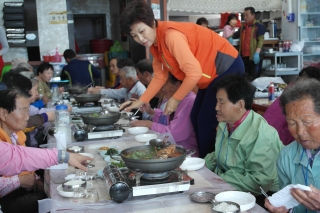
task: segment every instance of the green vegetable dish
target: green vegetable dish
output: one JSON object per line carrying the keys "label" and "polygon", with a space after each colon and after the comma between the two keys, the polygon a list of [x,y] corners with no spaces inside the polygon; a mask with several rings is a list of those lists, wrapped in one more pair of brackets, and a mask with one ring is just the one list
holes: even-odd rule
{"label": "green vegetable dish", "polygon": [[111,148],[109,149],[108,149],[105,155],[110,155],[119,154],[119,151],[117,149]]}
{"label": "green vegetable dish", "polygon": [[124,162],[122,161],[118,162],[111,162],[111,164],[119,168],[121,168],[126,167]]}

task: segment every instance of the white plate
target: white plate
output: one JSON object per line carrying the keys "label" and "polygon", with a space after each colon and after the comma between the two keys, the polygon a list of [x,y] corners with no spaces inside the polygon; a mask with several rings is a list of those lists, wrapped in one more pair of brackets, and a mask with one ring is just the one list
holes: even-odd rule
{"label": "white plate", "polygon": [[146,127],[131,127],[133,128],[128,128],[127,131],[131,134],[135,135],[147,133],[149,129]]}
{"label": "white plate", "polygon": [[252,194],[244,192],[236,191],[227,191],[218,194],[215,196],[215,200],[219,202],[228,201],[234,202],[240,205],[241,211],[241,212],[246,211],[254,207],[256,202],[256,200],[254,196]]}
{"label": "white plate", "polygon": [[205,163],[204,159],[193,157],[187,157],[183,163],[180,167],[182,170],[186,170],[186,169],[190,171],[193,170],[197,170],[202,168],[205,164]]}
{"label": "white plate", "polygon": [[148,142],[153,139],[157,139],[159,137],[155,134],[139,134],[141,135],[136,135],[135,138],[136,141],[141,143],[145,143]]}
{"label": "white plate", "polygon": [[[57,187],[58,194],[64,197],[67,197],[72,198],[74,194],[74,193],[72,190],[71,192],[67,191],[63,191],[62,184]],[[87,187],[90,188],[92,187],[92,184],[91,183],[87,183]]]}
{"label": "white plate", "polygon": [[89,156],[87,157],[93,158],[93,154],[89,153],[78,153],[84,156]]}

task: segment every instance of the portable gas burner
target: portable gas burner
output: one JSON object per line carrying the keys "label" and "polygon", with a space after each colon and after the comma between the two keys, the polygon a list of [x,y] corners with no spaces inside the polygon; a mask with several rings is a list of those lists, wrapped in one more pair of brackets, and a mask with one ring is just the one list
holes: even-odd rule
{"label": "portable gas burner", "polygon": [[75,104],[77,105],[72,106],[72,112],[79,114],[82,114],[95,112],[100,111],[102,110],[101,103],[102,102],[97,101],[96,102],[80,103]]}
{"label": "portable gas burner", "polygon": [[118,168],[112,165],[107,165],[103,171],[109,191],[109,194],[112,199],[117,202],[120,203],[129,198],[138,196],[159,194],[168,193],[181,192],[189,190],[190,186],[194,184],[194,179],[187,175],[187,171],[184,171],[178,168],[174,170],[162,173],[154,174],[145,174],[132,171],[127,168]]}
{"label": "portable gas burner", "polygon": [[113,124],[109,125],[99,126],[87,125],[88,140],[89,139],[108,138],[117,138],[122,136],[125,130],[121,127],[123,126],[119,124]]}

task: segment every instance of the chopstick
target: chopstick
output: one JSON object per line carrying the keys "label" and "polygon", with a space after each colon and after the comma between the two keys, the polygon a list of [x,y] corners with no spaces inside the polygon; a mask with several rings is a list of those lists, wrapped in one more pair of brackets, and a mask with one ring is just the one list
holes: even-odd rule
{"label": "chopstick", "polygon": [[262,187],[260,187],[260,189],[263,195],[267,198],[269,197]]}

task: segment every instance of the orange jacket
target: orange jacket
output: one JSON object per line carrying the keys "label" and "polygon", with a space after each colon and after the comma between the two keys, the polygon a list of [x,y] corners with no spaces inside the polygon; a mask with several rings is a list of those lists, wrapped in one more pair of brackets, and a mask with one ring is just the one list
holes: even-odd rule
{"label": "orange jacket", "polygon": [[[16,133],[18,137],[18,140],[16,144],[16,145],[25,146],[26,136],[24,132],[23,131],[20,131],[16,132]],[[0,130],[0,141],[2,142],[6,142],[12,144],[13,144],[10,137],[8,135],[1,127]],[[24,172],[22,172],[18,175],[23,175],[33,173],[35,172],[26,171]]]}
{"label": "orange jacket", "polygon": [[170,72],[178,79],[184,81],[173,97],[178,100],[182,100],[196,85],[201,89],[205,89],[217,76],[228,69],[238,55],[238,51],[226,40],[211,30],[193,23],[173,22],[163,22],[159,21],[156,30],[156,44],[154,44],[149,48],[153,56],[153,62],[154,76],[146,91],[140,98],[143,102],[148,102],[159,91],[166,81],[168,77],[168,72]]}

